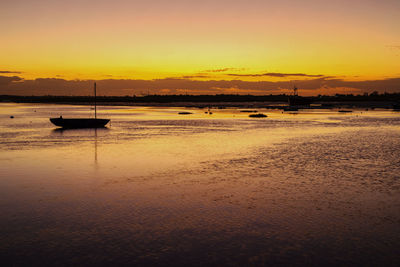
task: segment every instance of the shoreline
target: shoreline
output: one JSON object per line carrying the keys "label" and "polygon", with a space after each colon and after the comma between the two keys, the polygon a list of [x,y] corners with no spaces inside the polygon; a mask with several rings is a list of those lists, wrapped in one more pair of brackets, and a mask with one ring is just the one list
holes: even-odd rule
{"label": "shoreline", "polygon": [[[152,102],[97,102],[97,106],[128,106],[161,107],[180,107],[204,109],[209,108],[217,109],[234,108],[253,108],[276,109],[284,109],[290,106],[285,102],[170,102],[166,103]],[[316,102],[308,106],[294,106],[299,109],[323,109],[344,108],[373,109],[377,108],[382,109],[394,109],[395,102],[383,101],[367,101],[365,102]],[[6,101],[2,100],[0,103],[10,103],[33,104],[45,104],[68,105],[80,105],[89,106],[93,105],[93,102],[69,101],[56,101],[52,102],[46,101]]]}
{"label": "shoreline", "polygon": [[[289,106],[289,98],[293,98],[293,96],[287,95],[266,95],[262,96],[248,95],[148,95],[146,96],[99,96],[95,99],[98,105],[109,106],[149,106],[172,107],[217,108],[226,108],[230,107],[245,108],[254,108],[283,109]],[[392,94],[349,95],[322,96],[304,97],[300,96],[296,97],[299,104],[290,106],[302,109],[310,109],[349,108],[373,108],[398,109],[400,102],[400,93],[394,93]],[[6,95],[0,95],[0,103],[39,103],[77,105],[93,105],[95,100],[93,96],[28,96]]]}

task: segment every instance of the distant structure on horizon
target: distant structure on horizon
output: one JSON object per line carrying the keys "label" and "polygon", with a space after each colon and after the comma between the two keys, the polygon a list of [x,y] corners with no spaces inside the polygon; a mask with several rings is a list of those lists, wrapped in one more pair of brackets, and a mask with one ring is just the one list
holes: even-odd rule
{"label": "distant structure on horizon", "polygon": [[298,106],[304,107],[308,107],[312,102],[312,100],[308,98],[303,98],[299,97],[298,92],[298,88],[295,86],[294,85],[293,91],[293,95],[289,95],[288,99],[288,103],[290,107],[300,107]]}

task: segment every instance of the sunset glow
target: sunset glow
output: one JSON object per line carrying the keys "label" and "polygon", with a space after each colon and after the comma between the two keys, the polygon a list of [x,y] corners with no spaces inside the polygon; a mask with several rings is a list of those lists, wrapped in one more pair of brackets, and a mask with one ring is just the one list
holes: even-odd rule
{"label": "sunset glow", "polygon": [[400,266],[400,0],[61,0],[0,0],[0,261],[3,266],[220,266]]}
{"label": "sunset glow", "polygon": [[[0,21],[2,29],[0,76],[16,76],[26,80],[41,78],[55,78],[68,80],[111,79],[153,80],[170,78],[197,80],[283,81],[316,79],[312,75],[322,75],[327,80],[361,81],[380,80],[400,77],[400,33],[399,28],[400,2],[396,0],[374,1],[295,1],[291,0],[279,1],[180,1],[89,1],[2,1],[0,5]],[[265,73],[306,74],[301,77],[260,75]],[[11,89],[2,82],[0,90],[8,94]],[[400,90],[398,83],[394,86],[389,91]]]}

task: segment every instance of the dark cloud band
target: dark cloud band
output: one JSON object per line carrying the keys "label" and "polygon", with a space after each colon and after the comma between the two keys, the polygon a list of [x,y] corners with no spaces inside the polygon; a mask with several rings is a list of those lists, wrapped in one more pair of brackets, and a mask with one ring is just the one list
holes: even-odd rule
{"label": "dark cloud band", "polygon": [[315,75],[299,73],[270,73],[252,74],[234,74],[230,73],[225,75],[236,77],[277,77],[312,77],[310,78],[324,77],[324,75],[319,75],[321,74]]}
{"label": "dark cloud band", "polygon": [[[310,94],[319,91],[316,94],[327,92],[331,93],[335,91],[335,88],[351,88],[358,92],[370,92],[375,91],[382,92],[400,92],[400,78],[393,78],[378,80],[350,81],[321,77],[310,79],[299,79],[284,81],[257,81],[229,80],[197,80],[189,78],[172,78],[149,80],[115,79],[106,79],[97,81],[100,96],[101,95],[129,95],[146,93],[157,94],[178,94],[183,92],[191,94],[215,94],[228,92],[234,94],[236,93],[241,94],[247,93],[252,94],[277,94],[287,92],[295,85],[300,89],[306,91]],[[24,80],[17,76],[10,77],[6,76],[0,76],[0,94],[21,95],[78,95],[83,96],[92,94],[93,80],[69,80],[52,78],[29,80]]]}
{"label": "dark cloud band", "polygon": [[23,72],[17,71],[8,71],[0,70],[0,73],[3,74],[20,74]]}

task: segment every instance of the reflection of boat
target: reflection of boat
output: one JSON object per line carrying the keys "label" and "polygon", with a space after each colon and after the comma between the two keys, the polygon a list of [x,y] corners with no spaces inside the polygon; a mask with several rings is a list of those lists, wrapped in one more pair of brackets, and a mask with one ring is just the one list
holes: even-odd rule
{"label": "reflection of boat", "polygon": [[105,126],[110,120],[108,119],[97,119],[97,114],[96,93],[96,83],[94,83],[94,91],[95,101],[94,105],[95,113],[95,118],[68,118],[64,119],[61,115],[59,118],[50,118],[50,120],[54,125],[59,126],[65,128],[100,128]]}
{"label": "reflection of boat", "polygon": [[351,110],[340,110],[337,112],[346,113],[350,113],[353,111]]}
{"label": "reflection of boat", "polygon": [[240,112],[247,113],[255,113],[258,111],[256,110],[240,110]]}
{"label": "reflection of boat", "polygon": [[298,108],[296,107],[292,107],[288,106],[290,107],[284,107],[284,109],[282,110],[287,111],[298,111]]}
{"label": "reflection of boat", "polygon": [[393,110],[396,111],[400,111],[400,103],[395,104],[393,106]]}

